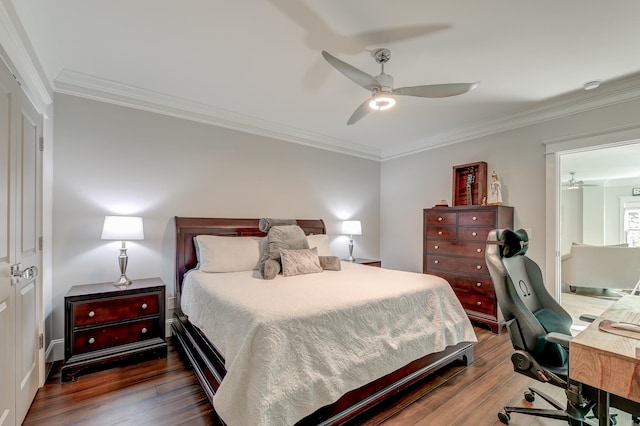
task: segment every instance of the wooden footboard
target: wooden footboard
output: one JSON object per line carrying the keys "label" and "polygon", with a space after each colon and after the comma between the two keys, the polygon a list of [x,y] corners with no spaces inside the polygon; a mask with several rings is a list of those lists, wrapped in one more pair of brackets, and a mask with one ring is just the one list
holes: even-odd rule
{"label": "wooden footboard", "polygon": [[[321,408],[309,416],[299,421],[296,425],[340,425],[372,408],[392,395],[396,394],[437,370],[461,358],[466,365],[470,365],[474,359],[473,347],[470,343],[464,342],[457,345],[447,347],[444,351],[428,355],[413,362],[400,369],[362,387],[347,393],[333,404]],[[172,327],[174,341],[192,367],[207,397],[211,403],[214,395],[226,373],[223,359],[218,352],[197,327],[193,326],[184,316],[176,315]]]}

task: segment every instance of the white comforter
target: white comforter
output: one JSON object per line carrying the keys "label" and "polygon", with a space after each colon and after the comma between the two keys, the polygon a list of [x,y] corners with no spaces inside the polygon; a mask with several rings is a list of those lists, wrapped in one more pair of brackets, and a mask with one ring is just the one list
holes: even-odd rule
{"label": "white comforter", "polygon": [[205,333],[225,358],[226,375],[213,399],[216,412],[228,425],[291,425],[323,406],[334,402],[345,393],[385,375],[427,354],[443,350],[446,346],[465,341],[477,341],[473,329],[458,300],[446,281],[435,276],[390,270],[342,262],[342,270],[290,277],[279,276],[270,281],[260,279],[256,272],[210,273],[191,271],[186,276],[181,298],[181,308],[191,321]]}

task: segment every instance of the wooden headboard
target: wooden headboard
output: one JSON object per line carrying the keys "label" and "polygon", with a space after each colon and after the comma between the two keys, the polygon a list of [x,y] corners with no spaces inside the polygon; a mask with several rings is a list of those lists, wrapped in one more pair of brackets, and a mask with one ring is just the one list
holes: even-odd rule
{"label": "wooden headboard", "polygon": [[[183,279],[185,273],[196,266],[197,262],[194,239],[198,235],[216,235],[233,237],[254,236],[267,236],[258,229],[259,219],[212,218],[175,217],[176,239],[176,260],[175,271],[176,275],[175,290],[177,307],[179,303]],[[312,220],[297,220],[297,224],[308,234],[326,234],[325,224],[321,218]]]}

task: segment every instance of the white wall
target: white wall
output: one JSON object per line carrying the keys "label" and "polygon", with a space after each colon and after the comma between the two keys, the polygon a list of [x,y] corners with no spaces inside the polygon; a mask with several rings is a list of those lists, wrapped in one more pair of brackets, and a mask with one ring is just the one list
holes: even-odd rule
{"label": "white wall", "polygon": [[131,278],[159,276],[166,282],[168,295],[173,295],[174,275],[174,216],[235,217],[323,218],[332,237],[332,251],[340,257],[348,256],[348,237],[339,235],[341,219],[355,218],[362,221],[363,235],[355,238],[355,254],[359,257],[379,258],[380,163],[372,161],[119,106],[58,94],[55,98],[56,109],[53,184],[53,339],[63,338],[63,297],[72,285],[112,281],[119,277],[117,261],[119,242],[100,241],[103,219],[106,214],[137,214],[144,218],[145,240],[128,243],[129,264],[127,274]]}

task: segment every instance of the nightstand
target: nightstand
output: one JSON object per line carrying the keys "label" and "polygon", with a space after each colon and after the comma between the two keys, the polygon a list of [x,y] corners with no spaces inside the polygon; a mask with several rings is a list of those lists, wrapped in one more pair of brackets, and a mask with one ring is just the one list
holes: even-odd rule
{"label": "nightstand", "polygon": [[116,362],[132,359],[157,357],[162,358],[167,356],[167,344],[165,338],[165,284],[158,278],[134,280],[131,286],[122,290],[110,283],[79,285],[72,287],[65,296],[65,361],[61,371],[61,382],[74,380],[82,370],[93,370],[109,366]]}
{"label": "nightstand", "polygon": [[362,258],[356,258],[355,262],[354,263],[360,264],[377,267],[381,267],[381,260],[377,260]]}

